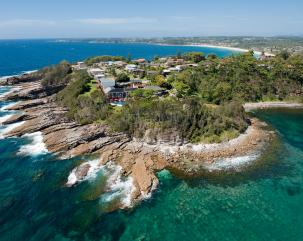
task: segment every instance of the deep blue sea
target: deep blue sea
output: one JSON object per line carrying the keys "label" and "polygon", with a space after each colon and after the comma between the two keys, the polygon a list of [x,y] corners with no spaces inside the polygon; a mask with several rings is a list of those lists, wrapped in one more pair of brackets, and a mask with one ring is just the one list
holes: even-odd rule
{"label": "deep blue sea", "polygon": [[23,71],[35,70],[51,64],[55,64],[63,60],[66,60],[71,62],[80,61],[92,56],[101,55],[114,55],[128,57],[129,55],[133,58],[142,58],[151,59],[156,56],[164,56],[175,55],[178,53],[197,51],[205,53],[207,55],[213,53],[220,57],[224,57],[236,53],[229,50],[223,49],[200,47],[176,46],[166,46],[146,44],[110,44],[92,43],[88,41],[68,41],[68,42],[53,40],[0,40],[0,76],[5,76],[19,74]]}
{"label": "deep blue sea", "polygon": [[[159,187],[152,196],[132,209],[113,211],[108,209],[118,201],[127,201],[129,181],[120,177],[115,166],[100,169],[91,173],[90,178],[71,188],[65,185],[71,176],[73,169],[85,160],[94,162],[94,157],[78,157],[62,161],[50,153],[46,153],[39,133],[18,138],[3,138],[3,134],[13,127],[0,124],[0,241],[42,241],[46,240],[61,241],[98,241],[156,241],[160,240],[177,241],[198,241],[202,240],[217,241],[302,241],[303,234],[303,111],[295,110],[256,111],[255,115],[268,123],[277,134],[277,138],[268,150],[259,159],[233,171],[229,170],[206,173],[203,177],[193,180],[182,180],[165,171],[158,174],[160,181]],[[155,55],[175,54],[181,48],[145,45],[98,45],[86,43],[55,43],[47,41],[2,41],[0,49],[0,66],[2,75],[10,75],[33,69],[65,59],[75,61],[91,55],[102,54],[112,54],[123,55],[130,53],[135,57],[151,57]],[[13,113],[4,108],[11,102],[0,102],[0,122]],[[10,87],[0,87],[0,95],[9,91]]]}

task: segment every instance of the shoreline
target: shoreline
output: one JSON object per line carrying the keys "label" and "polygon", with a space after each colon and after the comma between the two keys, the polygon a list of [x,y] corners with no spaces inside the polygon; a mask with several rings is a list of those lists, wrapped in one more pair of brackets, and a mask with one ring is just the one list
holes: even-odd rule
{"label": "shoreline", "polygon": [[[236,138],[226,142],[214,144],[187,144],[180,146],[175,143],[161,143],[153,145],[131,139],[122,133],[112,133],[105,124],[98,124],[80,125],[67,119],[65,116],[67,109],[57,106],[50,96],[41,98],[39,92],[27,100],[28,92],[35,90],[42,90],[37,80],[12,84],[13,88],[17,86],[21,89],[3,98],[9,100],[24,99],[7,109],[13,111],[18,111],[18,114],[5,119],[3,125],[9,127],[3,136],[10,137],[14,136],[21,137],[26,135],[34,138],[34,142],[22,149],[21,153],[27,153],[28,148],[36,147],[37,153],[40,151],[53,153],[59,157],[68,158],[76,156],[85,156],[94,155],[98,156],[98,167],[109,165],[112,162],[121,167],[121,175],[130,180],[136,190],[131,193],[132,206],[145,198],[150,196],[157,187],[159,182],[156,173],[162,169],[175,170],[185,173],[187,177],[195,176],[203,172],[222,171],[228,169],[241,168],[257,159],[265,146],[269,143],[274,133],[264,129],[265,124],[256,119],[252,119],[252,123],[246,132]],[[84,180],[96,168],[89,163],[78,165],[77,180]],[[67,178],[67,183],[72,184]],[[121,208],[126,208],[122,204]],[[7,114],[15,114],[12,112]]]}
{"label": "shoreline", "polygon": [[[158,44],[156,45],[167,46],[179,46],[196,47],[200,47],[211,48],[222,49],[229,50],[235,52],[246,53],[250,51],[249,49],[240,48],[236,47],[222,46],[218,45],[204,44],[193,43],[191,44],[180,45],[174,44]],[[265,52],[265,56],[269,57],[273,57],[275,56],[274,54]],[[262,52],[261,51],[257,51],[253,50],[254,52],[254,54],[261,56],[262,54]]]}

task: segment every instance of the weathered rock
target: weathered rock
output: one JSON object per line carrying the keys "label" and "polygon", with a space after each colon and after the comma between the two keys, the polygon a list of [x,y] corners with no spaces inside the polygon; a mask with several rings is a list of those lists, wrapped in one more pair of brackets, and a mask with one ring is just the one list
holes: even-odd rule
{"label": "weathered rock", "polygon": [[27,101],[23,101],[19,103],[18,103],[15,105],[8,108],[8,110],[22,110],[27,109],[33,107],[40,106],[45,104],[49,102],[48,101],[47,98],[43,98],[41,99],[36,99]]}
{"label": "weathered rock", "polygon": [[152,169],[148,169],[143,159],[137,159],[135,163],[132,167],[130,176],[131,175],[139,188],[140,191],[143,196],[147,196],[158,184],[158,182],[156,177],[154,174]]}
{"label": "weathered rock", "polygon": [[37,73],[32,73],[28,74],[25,74],[17,76],[10,77],[6,79],[3,80],[3,84],[10,85],[14,85],[27,82],[31,82],[38,81],[41,77],[42,76]]}
{"label": "weathered rock", "polygon": [[32,116],[25,114],[17,114],[15,115],[14,115],[2,123],[4,125],[11,124],[22,121],[31,120],[29,119],[33,118]]}
{"label": "weathered rock", "polygon": [[77,126],[73,128],[69,129],[61,129],[44,135],[44,141],[49,151],[57,153],[60,152],[67,151],[78,146],[78,145],[87,143],[102,137],[106,137],[105,132],[106,128],[104,126],[96,124],[91,124],[89,125],[81,126]]}
{"label": "weathered rock", "polygon": [[[81,125],[73,121],[69,120],[66,116],[67,109],[57,106],[50,95],[56,90],[54,89],[50,91],[44,89],[38,81],[34,82],[20,81],[15,79],[11,79],[11,83],[18,82],[20,90],[10,94],[5,98],[12,99],[27,99],[10,108],[10,110],[22,110],[22,114],[18,114],[5,121],[5,124],[8,124],[26,120],[24,124],[8,133],[7,136],[18,136],[39,131],[43,133],[43,140],[49,151],[60,155],[63,157],[70,157],[92,153],[100,155],[100,165],[104,165],[108,162],[112,161],[121,166],[123,176],[132,176],[136,190],[132,194],[132,200],[139,200],[150,195],[150,193],[158,186],[158,181],[155,172],[166,168],[186,173],[187,176],[196,175],[203,168],[204,164],[213,162],[219,158],[228,158],[258,150],[270,139],[273,134],[263,130],[264,125],[262,122],[253,119],[250,127],[247,133],[229,142],[210,145],[203,144],[199,145],[191,145],[181,140],[175,132],[149,131],[145,133],[144,140],[132,140],[124,134],[118,133],[112,133],[106,125],[98,124]],[[80,166],[75,170],[75,174],[78,179],[84,178],[88,173],[90,166],[88,163]],[[45,98],[39,98],[41,97],[49,96]]]}

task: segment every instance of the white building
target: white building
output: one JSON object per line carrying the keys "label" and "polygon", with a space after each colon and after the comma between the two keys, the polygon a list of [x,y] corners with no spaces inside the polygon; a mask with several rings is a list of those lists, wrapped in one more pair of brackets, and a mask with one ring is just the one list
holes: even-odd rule
{"label": "white building", "polygon": [[129,72],[132,72],[136,70],[137,69],[137,65],[131,64],[127,65],[126,64],[125,70]]}
{"label": "white building", "polygon": [[104,70],[103,70],[99,68],[92,68],[88,70],[89,73],[95,77],[95,76],[100,75],[104,75]]}

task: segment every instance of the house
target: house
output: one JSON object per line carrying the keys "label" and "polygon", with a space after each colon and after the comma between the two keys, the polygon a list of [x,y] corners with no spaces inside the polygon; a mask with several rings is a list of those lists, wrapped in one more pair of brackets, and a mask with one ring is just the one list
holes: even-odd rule
{"label": "house", "polygon": [[158,86],[145,86],[144,89],[147,90],[151,90],[155,92],[155,95],[159,96],[163,96],[163,95],[167,94],[167,90],[164,89]]}
{"label": "house", "polygon": [[104,76],[104,70],[103,70],[99,68],[92,68],[87,71],[93,76],[102,75],[103,74]]}
{"label": "house", "polygon": [[117,102],[125,102],[126,99],[132,91],[137,90],[134,88],[111,88],[107,93],[109,101],[110,102],[112,103]]}
{"label": "house", "polygon": [[147,75],[154,75],[158,74],[158,71],[153,70],[149,70],[148,72],[147,70]]}
{"label": "house", "polygon": [[183,70],[182,66],[179,65],[175,67],[171,67],[162,71],[162,73],[165,77],[166,76],[173,72],[179,72]]}
{"label": "house", "polygon": [[171,72],[169,69],[166,69],[162,71],[162,74],[165,76],[169,75]]}
{"label": "house", "polygon": [[111,102],[124,101],[127,96],[127,93],[124,88],[111,88],[113,89],[109,90],[107,94],[108,96],[109,101]]}
{"label": "house", "polygon": [[125,66],[125,70],[129,72],[133,72],[137,69],[137,65],[131,64],[129,64]]}
{"label": "house", "polygon": [[143,64],[147,62],[146,59],[142,58],[138,59],[133,61],[138,64]]}
{"label": "house", "polygon": [[132,79],[128,82],[123,82],[117,83],[117,86],[122,87],[126,87],[135,89],[139,88],[143,88],[144,87],[144,83],[143,85],[142,80],[136,79]]}
{"label": "house", "polygon": [[122,61],[116,61],[112,64],[118,67],[124,67],[128,64],[126,62]]}
{"label": "house", "polygon": [[116,83],[115,80],[111,79],[103,78],[102,77],[99,81],[100,84],[103,90],[104,90],[110,87],[115,87]]}
{"label": "house", "polygon": [[104,77],[105,79],[105,74],[98,74],[94,76],[95,79],[99,81],[103,79]]}
{"label": "house", "polygon": [[74,67],[73,68],[77,70],[86,70],[87,68],[86,64],[83,62],[77,62],[77,64],[72,66]]}

